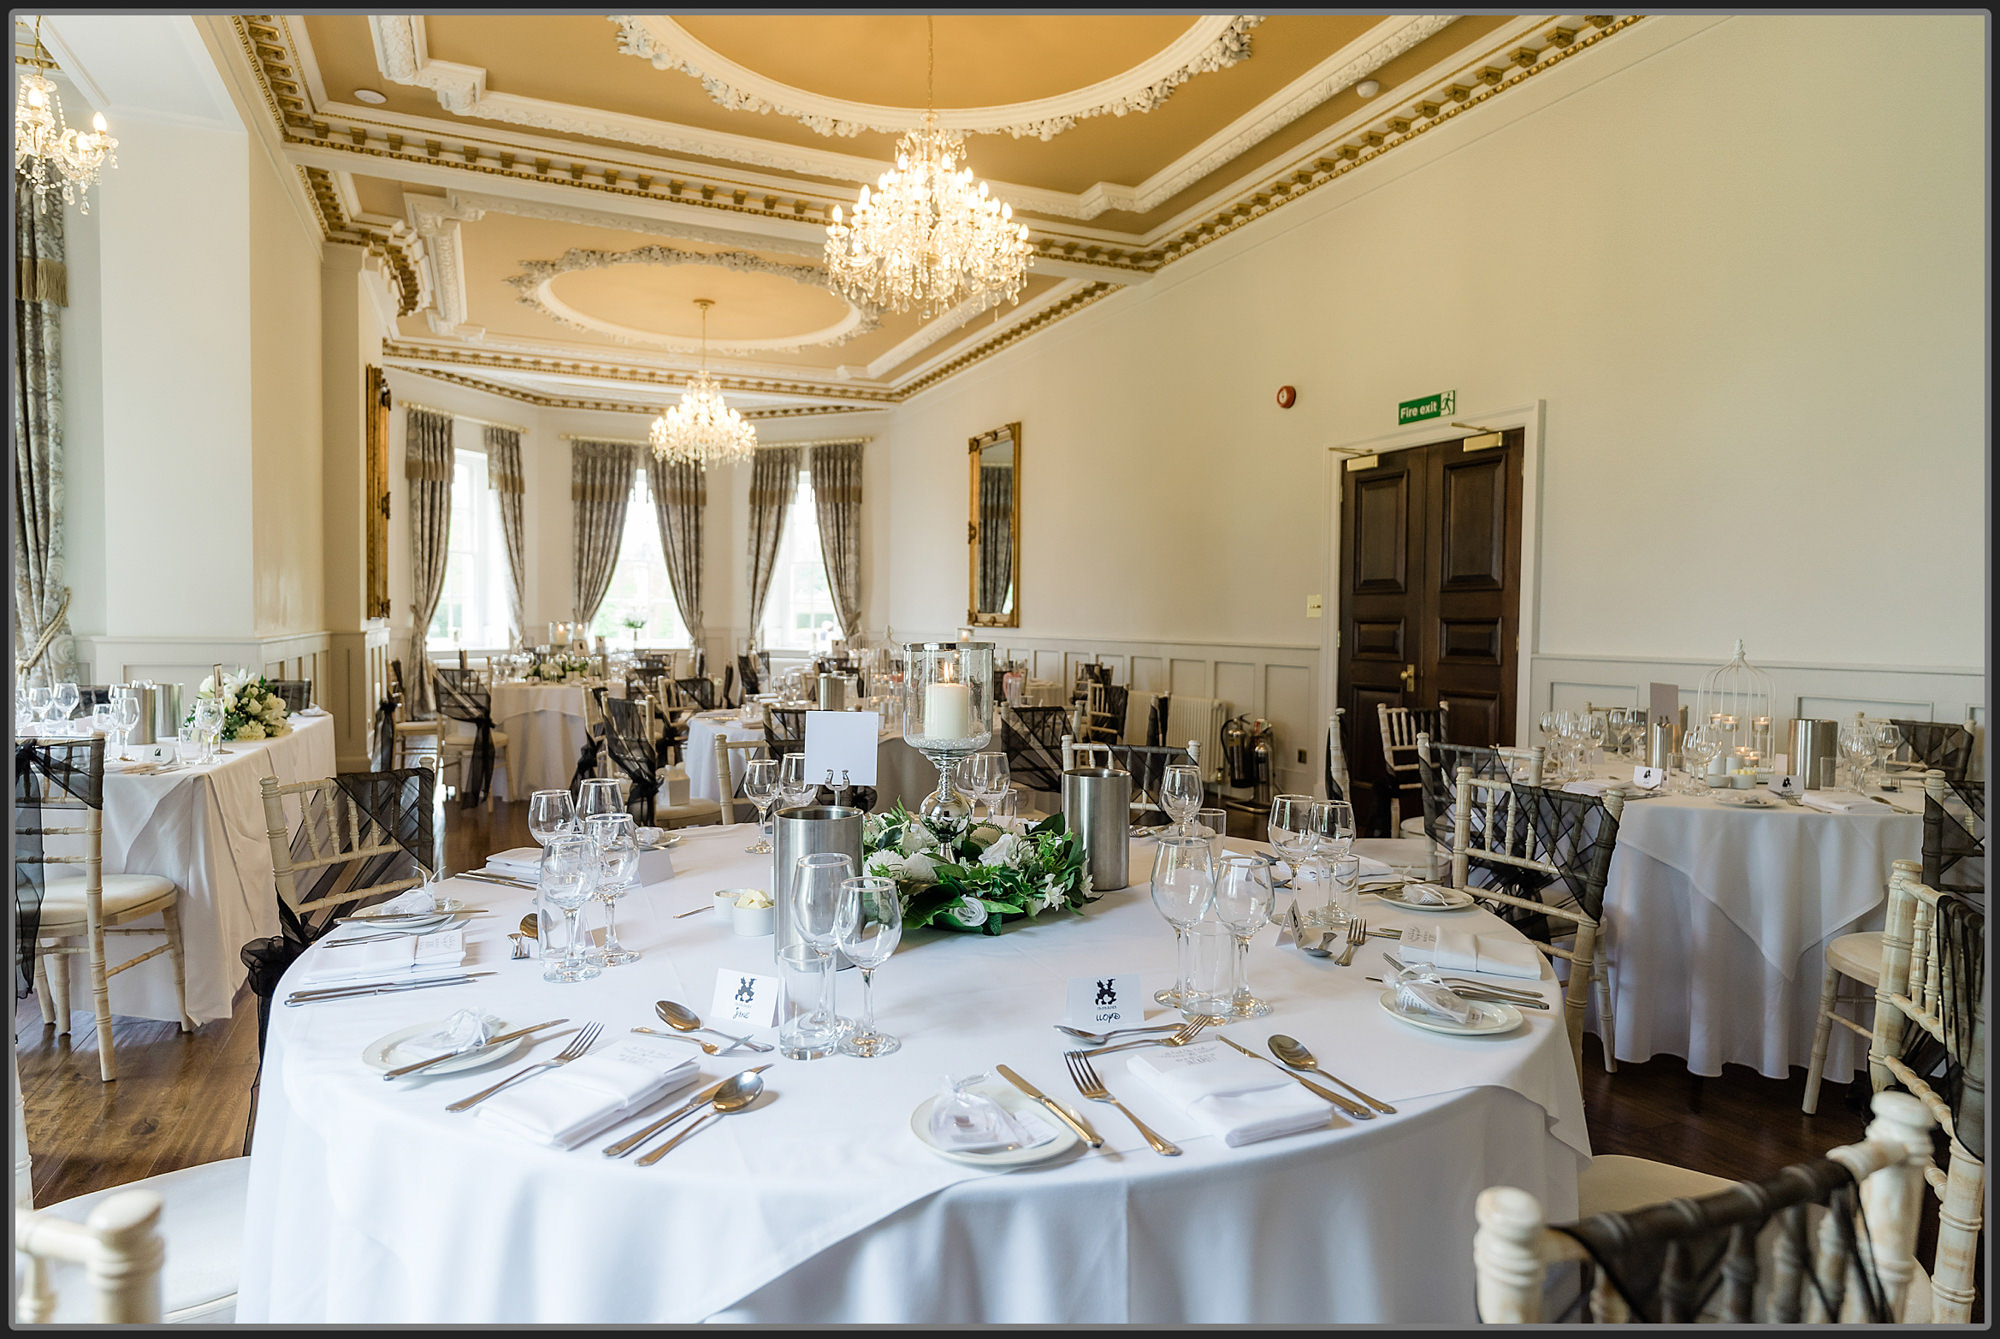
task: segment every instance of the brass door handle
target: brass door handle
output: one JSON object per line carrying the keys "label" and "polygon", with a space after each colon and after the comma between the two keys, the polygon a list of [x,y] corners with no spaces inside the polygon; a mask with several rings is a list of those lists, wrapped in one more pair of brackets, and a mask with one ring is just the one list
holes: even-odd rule
{"label": "brass door handle", "polygon": [[1399,675],[1406,691],[1414,691],[1417,674],[1415,665],[1406,665]]}

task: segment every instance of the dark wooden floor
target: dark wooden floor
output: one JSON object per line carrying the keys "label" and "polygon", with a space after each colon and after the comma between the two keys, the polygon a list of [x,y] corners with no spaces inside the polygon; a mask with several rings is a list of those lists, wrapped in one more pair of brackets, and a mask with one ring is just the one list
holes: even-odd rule
{"label": "dark wooden floor", "polygon": [[[43,1023],[32,995],[17,1011],[17,1046],[38,1205],[146,1176],[241,1153],[246,1146],[258,1060],[255,998],[245,991],[232,1016],[183,1037],[171,1024],[120,1019],[113,1030],[120,1078],[108,1086],[98,1079],[96,1039],[89,1014],[76,1014],[74,1037],[59,1040]],[[1734,1179],[1757,1179],[1863,1135],[1864,1119],[1850,1108],[1843,1085],[1826,1084],[1815,1116],[1802,1114],[1803,1069],[1780,1081],[1731,1065],[1720,1078],[1695,1078],[1675,1057],[1622,1065],[1614,1076],[1605,1074],[1596,1038],[1587,1036],[1583,1088],[1593,1149],[1651,1158]],[[447,869],[464,869],[491,851],[529,844],[525,804],[501,803],[492,812],[447,806]],[[1934,1206],[1926,1230],[1925,1259],[1935,1218]]]}

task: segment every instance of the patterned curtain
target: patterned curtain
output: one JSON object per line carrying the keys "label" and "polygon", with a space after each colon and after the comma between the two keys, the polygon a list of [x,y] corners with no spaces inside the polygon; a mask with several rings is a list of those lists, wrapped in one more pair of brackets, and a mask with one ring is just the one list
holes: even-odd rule
{"label": "patterned curtain", "polygon": [[853,640],[861,633],[859,553],[862,491],[862,443],[819,444],[811,449],[810,466],[823,559],[843,639]]}
{"label": "patterned curtain", "polygon": [[980,476],[979,606],[980,612],[999,613],[1005,611],[1012,578],[1012,536],[1014,471],[1011,464],[987,465],[981,462]]}
{"label": "patterned curtain", "polygon": [[523,514],[525,483],[521,459],[520,435],[516,430],[488,425],[483,432],[487,451],[490,487],[496,492],[509,574],[510,619],[513,636],[522,644],[526,641],[524,606],[525,556]]}
{"label": "patterned curtain", "polygon": [[749,527],[750,591],[749,630],[753,646],[760,635],[761,621],[774,572],[787,512],[796,490],[800,453],[797,447],[760,448],[754,462],[749,493]]}
{"label": "patterned curtain", "polygon": [[440,597],[447,562],[452,488],[455,465],[452,417],[417,407],[406,407],[405,470],[411,493],[412,614],[411,661],[414,677],[411,695],[415,709],[428,716],[432,706],[431,673],[426,649],[427,631]]}
{"label": "patterned curtain", "polygon": [[649,463],[652,497],[665,563],[680,614],[695,647],[704,645],[705,626],[702,600],[704,519],[706,498],[705,471],[689,463],[667,464],[655,460]]}
{"label": "patterned curtain", "polygon": [[36,206],[39,196],[16,178],[17,259],[16,356],[13,397],[15,449],[15,646],[18,676],[26,684],[50,683],[77,678],[69,623],[63,533],[65,499],[61,377],[60,308],[66,305],[66,275],[62,204],[58,201],[39,211]]}
{"label": "patterned curtain", "polygon": [[578,440],[572,443],[573,553],[573,613],[576,620],[587,625],[594,619],[610,583],[620,547],[636,461],[635,449],[627,444]]}

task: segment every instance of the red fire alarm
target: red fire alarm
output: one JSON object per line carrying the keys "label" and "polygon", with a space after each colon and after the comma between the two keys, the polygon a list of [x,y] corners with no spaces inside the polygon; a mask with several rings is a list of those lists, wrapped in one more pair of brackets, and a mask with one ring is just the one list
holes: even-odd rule
{"label": "red fire alarm", "polygon": [[1289,409],[1296,401],[1296,392],[1294,386],[1285,385],[1280,387],[1276,393],[1276,399],[1279,407]]}

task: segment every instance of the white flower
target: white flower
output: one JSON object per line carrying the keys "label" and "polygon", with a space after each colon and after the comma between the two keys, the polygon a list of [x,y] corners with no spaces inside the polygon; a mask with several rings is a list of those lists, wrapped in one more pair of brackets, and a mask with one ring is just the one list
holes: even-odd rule
{"label": "white flower", "polygon": [[215,692],[215,682],[214,675],[204,677],[198,690],[197,697],[213,697]]}
{"label": "white flower", "polygon": [[1017,856],[1017,849],[1021,844],[1020,840],[1012,834],[1006,834],[1001,836],[980,855],[978,864],[988,867],[997,867],[1014,863]]}
{"label": "white flower", "polygon": [[908,877],[904,859],[893,851],[881,850],[867,857],[864,863],[864,872],[868,875],[900,881]]}
{"label": "white flower", "polygon": [[253,741],[265,738],[265,732],[262,725],[255,721],[250,721],[238,727],[235,738],[240,741]]}
{"label": "white flower", "polygon": [[921,853],[915,853],[906,857],[904,861],[905,878],[920,884],[931,884],[937,881],[935,870],[937,862],[930,857]]}
{"label": "white flower", "polygon": [[905,854],[911,855],[934,849],[939,845],[938,840],[922,822],[912,822],[906,830],[902,842],[902,849]]}
{"label": "white flower", "polygon": [[989,911],[982,902],[970,895],[966,895],[950,909],[949,914],[955,922],[965,928],[975,928],[984,924],[989,918]]}
{"label": "white flower", "polygon": [[1044,911],[1064,905],[1066,897],[1058,879],[1052,876],[1045,880],[1040,897],[1041,906]]}
{"label": "white flower", "polygon": [[275,699],[267,699],[266,704],[261,714],[266,724],[275,725],[282,723],[287,715],[282,701]]}

